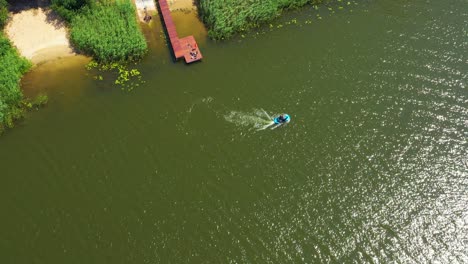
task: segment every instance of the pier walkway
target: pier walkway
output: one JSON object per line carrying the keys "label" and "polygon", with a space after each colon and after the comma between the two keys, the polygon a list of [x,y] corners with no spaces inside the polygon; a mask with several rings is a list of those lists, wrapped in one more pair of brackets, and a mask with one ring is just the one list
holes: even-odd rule
{"label": "pier walkway", "polygon": [[202,59],[202,55],[195,40],[193,36],[188,36],[183,38],[179,38],[177,33],[176,28],[171,16],[167,0],[157,0],[160,10],[167,32],[173,51],[175,58],[178,59],[183,57],[186,63],[191,63]]}

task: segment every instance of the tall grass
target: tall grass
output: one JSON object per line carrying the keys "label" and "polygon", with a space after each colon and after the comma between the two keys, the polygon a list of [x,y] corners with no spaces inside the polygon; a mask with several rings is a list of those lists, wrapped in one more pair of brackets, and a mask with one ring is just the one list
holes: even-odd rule
{"label": "tall grass", "polygon": [[7,21],[8,17],[8,4],[6,0],[0,0],[0,29],[2,29],[5,25]]}
{"label": "tall grass", "polygon": [[136,13],[133,3],[129,0],[52,0],[53,8],[61,15],[70,22],[71,28],[71,39],[74,45],[80,50],[92,56],[98,61],[107,63],[108,62],[139,59],[147,52],[147,44],[136,19]]}
{"label": "tall grass", "polygon": [[209,27],[209,36],[215,39],[222,39],[227,38],[238,32],[243,31],[256,26],[260,24],[271,20],[279,15],[283,9],[294,8],[302,6],[308,3],[317,4],[323,2],[323,0],[247,0],[243,1],[233,0],[197,0],[200,15],[205,24]]}
{"label": "tall grass", "polygon": [[22,58],[12,46],[8,39],[0,32],[0,59],[1,63],[0,72],[0,135],[6,127],[13,127],[13,121],[22,117],[24,112],[23,99],[23,95],[20,89],[19,82],[23,74],[32,66],[26,59]]}
{"label": "tall grass", "polygon": [[72,20],[76,13],[80,11],[83,7],[90,6],[95,2],[92,0],[51,0],[51,7],[61,16],[66,20],[69,22]]}
{"label": "tall grass", "polygon": [[95,57],[99,61],[106,62],[137,59],[143,56],[147,49],[146,41],[137,23],[135,16],[135,10],[132,4],[128,1],[120,1],[113,4],[98,4],[91,8],[86,8],[79,14],[72,19],[71,35],[71,39],[76,46],[81,50]]}

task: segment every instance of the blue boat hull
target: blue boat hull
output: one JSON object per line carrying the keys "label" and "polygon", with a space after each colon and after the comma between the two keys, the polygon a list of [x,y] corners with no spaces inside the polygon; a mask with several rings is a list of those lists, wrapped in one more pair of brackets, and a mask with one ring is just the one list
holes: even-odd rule
{"label": "blue boat hull", "polygon": [[285,115],[285,121],[281,122],[280,118],[279,116],[274,118],[274,120],[273,120],[275,124],[282,124],[289,123],[291,119],[289,115]]}

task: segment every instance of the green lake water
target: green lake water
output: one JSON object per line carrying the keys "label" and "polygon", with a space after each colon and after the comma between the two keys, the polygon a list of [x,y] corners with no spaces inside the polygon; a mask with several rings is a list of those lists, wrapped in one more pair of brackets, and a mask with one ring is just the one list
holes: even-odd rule
{"label": "green lake water", "polygon": [[[468,51],[468,4],[467,0],[427,1],[383,0],[344,4],[345,9],[307,8],[285,14],[281,19],[254,32],[223,42],[211,42],[194,14],[178,12],[173,15],[180,35],[195,35],[204,57],[203,62],[190,65],[173,61],[164,41],[159,20],[142,26],[151,49],[142,62],[129,66],[141,71],[140,85],[129,92],[114,85],[115,74],[85,69],[86,57],[68,58],[40,65],[26,75],[22,82],[26,94],[48,93],[50,101],[46,107],[29,113],[17,126],[0,137],[0,263],[286,263],[468,263]],[[271,115],[285,112],[291,114],[292,122],[284,127],[259,131],[262,108]],[[92,78],[97,74],[103,75],[103,82]]]}

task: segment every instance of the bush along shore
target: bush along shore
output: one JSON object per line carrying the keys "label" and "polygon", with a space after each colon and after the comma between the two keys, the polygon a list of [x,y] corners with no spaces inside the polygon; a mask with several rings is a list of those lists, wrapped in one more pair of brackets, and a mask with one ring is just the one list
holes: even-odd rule
{"label": "bush along shore", "polygon": [[211,38],[219,40],[228,38],[237,33],[242,32],[270,21],[279,16],[283,10],[297,8],[309,4],[318,4],[335,0],[252,0],[248,1],[228,0],[196,0],[200,17],[208,28],[208,33]]}
{"label": "bush along shore", "polygon": [[[17,51],[12,45],[8,39],[4,36],[2,31],[0,31],[0,60],[1,64],[0,71],[0,135],[7,128],[13,127],[14,120],[21,118],[24,114],[25,110],[28,106],[32,107],[32,103],[28,103],[23,97],[23,95],[19,85],[21,77],[28,71],[31,66],[30,62],[20,56]],[[0,30],[3,30],[8,18],[8,3],[4,0],[0,0]]]}
{"label": "bush along shore", "polygon": [[142,57],[147,51],[147,44],[139,26],[135,16],[136,12],[133,3],[129,0],[52,0],[52,8],[70,23],[70,34],[71,40],[75,47],[79,50],[94,57],[97,61],[106,63],[120,61],[136,60]]}
{"label": "bush along shore", "polygon": [[31,63],[27,60],[19,55],[16,49],[11,44],[9,40],[0,31],[0,60],[3,64],[0,68],[0,134],[2,134],[6,128],[12,128],[14,125],[14,121],[23,117],[26,110],[39,107],[47,103],[48,99],[46,95],[40,95],[32,99],[24,98],[23,94],[20,88],[20,78],[31,68]]}

